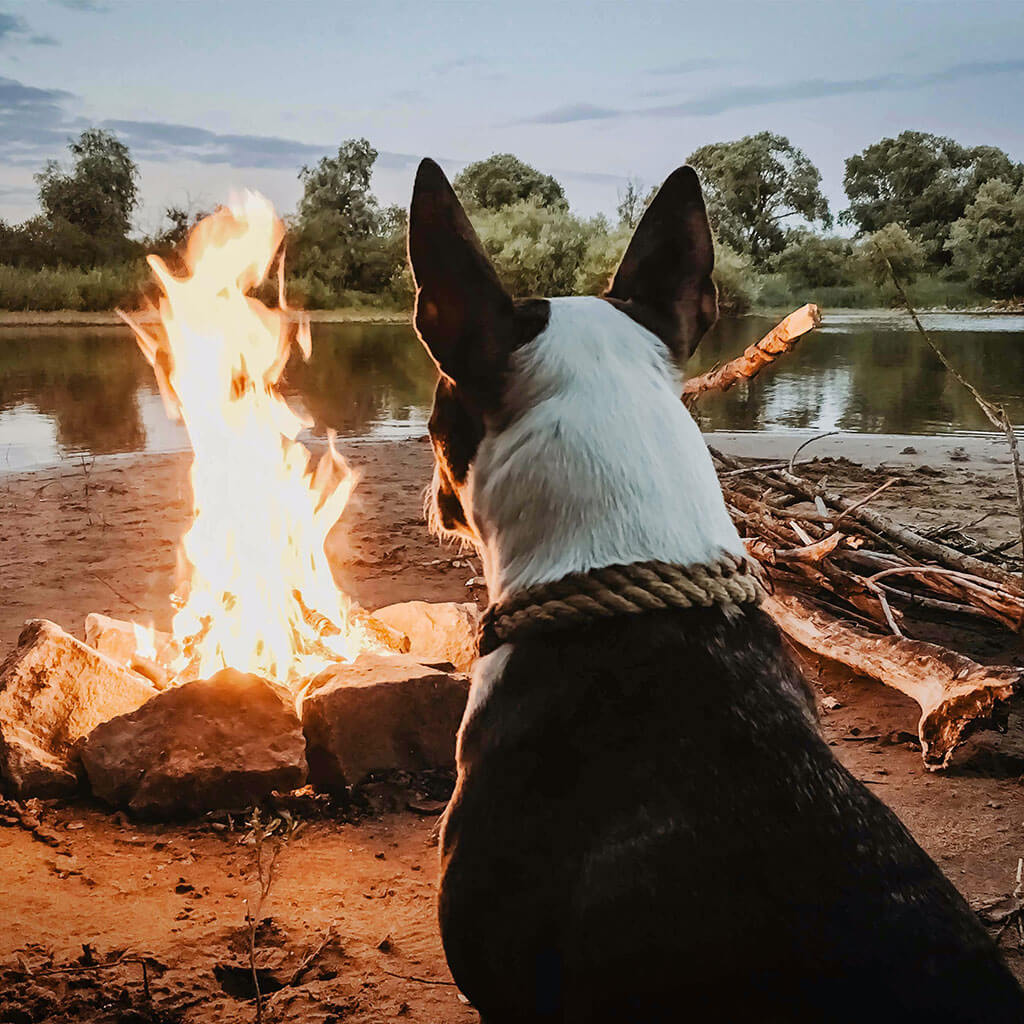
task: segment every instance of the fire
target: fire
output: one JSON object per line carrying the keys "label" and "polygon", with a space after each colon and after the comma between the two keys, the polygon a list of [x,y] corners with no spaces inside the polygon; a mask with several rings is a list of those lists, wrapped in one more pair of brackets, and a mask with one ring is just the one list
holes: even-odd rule
{"label": "fire", "polygon": [[186,275],[177,277],[158,256],[147,258],[163,293],[157,305],[162,329],[155,338],[129,319],[140,346],[154,370],[169,414],[185,424],[194,454],[190,475],[193,498],[193,521],[181,544],[173,635],[180,654],[172,668],[180,680],[204,677],[227,666],[296,684],[329,662],[352,659],[366,643],[361,630],[351,624],[351,603],[335,586],[324,552],[324,541],[345,507],[357,479],[329,437],[328,449],[318,459],[296,438],[309,423],[286,402],[277,386],[295,344],[308,359],[312,342],[307,318],[299,316],[297,329],[285,309],[281,270],[281,309],[271,309],[250,293],[264,282],[284,237],[284,226],[267,200],[251,192],[195,225],[183,253]]}

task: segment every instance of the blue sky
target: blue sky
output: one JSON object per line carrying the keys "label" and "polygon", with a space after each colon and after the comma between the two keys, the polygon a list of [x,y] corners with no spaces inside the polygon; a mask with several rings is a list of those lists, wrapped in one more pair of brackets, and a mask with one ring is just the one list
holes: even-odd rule
{"label": "blue sky", "polygon": [[843,159],[879,138],[910,128],[950,135],[968,144],[995,144],[1024,161],[1024,0],[814,3],[743,0],[696,3],[613,2],[329,2],[325,0],[30,0],[0,2],[0,216],[18,221],[36,210],[32,175],[46,159],[63,157],[67,139],[93,123],[113,129],[129,144],[143,171],[139,229],[152,229],[168,203],[209,206],[225,199],[232,188],[257,187],[288,212],[299,194],[296,171],[351,136],[366,136],[381,153],[374,185],[384,202],[406,202],[417,159],[431,154],[454,173],[465,162],[508,150],[562,179],[574,208],[584,213],[611,212],[627,176],[655,185],[697,146],[766,129],[785,134],[818,164],[835,213],[843,207]]}

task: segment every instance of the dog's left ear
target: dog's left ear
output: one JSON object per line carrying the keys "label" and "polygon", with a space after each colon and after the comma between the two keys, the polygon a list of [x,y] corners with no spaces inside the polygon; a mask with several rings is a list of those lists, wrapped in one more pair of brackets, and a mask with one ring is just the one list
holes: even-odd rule
{"label": "dog's left ear", "polygon": [[683,362],[692,354],[701,338],[717,319],[717,292],[711,277],[714,263],[714,247],[698,176],[690,166],[682,166],[670,175],[649,205],[638,225],[605,297],[663,340],[678,361]]}
{"label": "dog's left ear", "polygon": [[417,171],[409,215],[408,254],[416,285],[415,326],[420,338],[443,374],[455,383],[462,393],[484,407],[495,402],[508,353],[514,345],[515,307],[511,296],[505,291],[450,183],[436,162],[424,158]]}

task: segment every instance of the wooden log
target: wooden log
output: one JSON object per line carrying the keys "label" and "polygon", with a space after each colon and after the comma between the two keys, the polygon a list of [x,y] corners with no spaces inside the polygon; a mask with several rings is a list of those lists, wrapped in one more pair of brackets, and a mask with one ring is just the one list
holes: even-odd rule
{"label": "wooden log", "polygon": [[819,308],[813,304],[807,304],[789,315],[759,341],[749,347],[738,357],[704,374],[691,378],[685,382],[682,395],[683,401],[689,406],[710,390],[726,391],[740,381],[751,379],[767,366],[794,347],[802,336],[820,324],[821,320]]}
{"label": "wooden log", "polygon": [[925,765],[934,769],[945,767],[957,746],[982,722],[996,718],[1010,698],[1021,691],[1024,670],[1010,666],[983,666],[958,653],[930,643],[899,637],[877,635],[823,613],[797,596],[777,594],[766,599],[764,609],[790,638],[808,649],[896,689],[915,700],[922,709],[918,728]]}

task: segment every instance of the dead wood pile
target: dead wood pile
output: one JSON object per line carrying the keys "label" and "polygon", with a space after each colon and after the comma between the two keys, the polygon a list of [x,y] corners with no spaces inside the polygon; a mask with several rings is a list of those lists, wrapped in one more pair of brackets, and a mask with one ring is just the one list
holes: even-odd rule
{"label": "dead wood pile", "polygon": [[[1024,584],[1005,562],[1005,544],[988,550],[951,528],[923,535],[870,507],[872,500],[895,482],[892,478],[864,498],[853,500],[796,471],[795,460],[752,466],[711,448],[727,505],[751,556],[761,564],[774,594],[765,607],[786,635],[800,645],[906,693],[922,707],[919,731],[924,759],[930,767],[945,767],[956,748],[977,725],[997,723],[1006,713],[1007,702],[1024,689],[1024,671],[1013,666],[982,666],[964,654],[906,636],[906,619],[918,615],[958,622],[983,621],[1019,633],[1024,627]],[[689,381],[682,396],[690,407],[703,395],[751,377],[788,350],[821,321],[816,306],[804,306],[734,361]]]}

